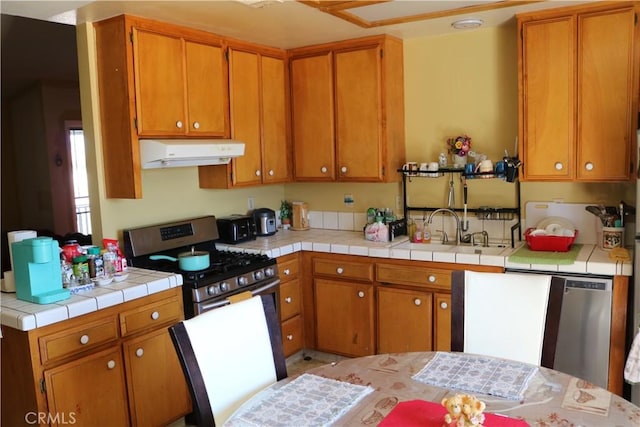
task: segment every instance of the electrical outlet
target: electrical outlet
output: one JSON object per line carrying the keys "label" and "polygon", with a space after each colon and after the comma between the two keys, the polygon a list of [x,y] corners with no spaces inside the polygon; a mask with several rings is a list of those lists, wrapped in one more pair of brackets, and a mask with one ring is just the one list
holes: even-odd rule
{"label": "electrical outlet", "polygon": [[249,210],[253,210],[254,208],[254,199],[253,197],[249,197],[248,200],[248,208]]}

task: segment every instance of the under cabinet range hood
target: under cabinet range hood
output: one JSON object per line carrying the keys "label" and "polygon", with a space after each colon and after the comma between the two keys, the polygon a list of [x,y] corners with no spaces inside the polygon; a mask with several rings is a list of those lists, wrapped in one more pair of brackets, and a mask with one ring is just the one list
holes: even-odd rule
{"label": "under cabinet range hood", "polygon": [[213,165],[228,164],[232,158],[244,155],[245,144],[236,140],[222,139],[218,140],[214,139],[200,140],[172,139],[161,140],[157,139],[140,139],[140,153],[142,169]]}

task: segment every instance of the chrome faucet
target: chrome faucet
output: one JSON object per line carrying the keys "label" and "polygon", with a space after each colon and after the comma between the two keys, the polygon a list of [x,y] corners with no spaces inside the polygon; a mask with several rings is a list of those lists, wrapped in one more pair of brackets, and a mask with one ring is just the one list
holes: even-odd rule
{"label": "chrome faucet", "polygon": [[476,240],[475,240],[477,236],[481,236],[482,238],[482,246],[484,247],[488,247],[489,245],[489,236],[487,231],[483,231],[481,232],[475,232],[471,234],[471,242],[472,246],[476,246]]}
{"label": "chrome faucet", "polygon": [[[436,213],[443,212],[447,212],[451,214],[454,218],[456,222],[456,232],[455,243],[457,246],[460,242],[460,231],[461,223],[459,218],[457,214],[453,210],[446,208],[440,208],[433,211],[429,216],[427,220],[427,224],[431,224],[433,217]],[[448,243],[448,237],[443,230],[443,243]]]}

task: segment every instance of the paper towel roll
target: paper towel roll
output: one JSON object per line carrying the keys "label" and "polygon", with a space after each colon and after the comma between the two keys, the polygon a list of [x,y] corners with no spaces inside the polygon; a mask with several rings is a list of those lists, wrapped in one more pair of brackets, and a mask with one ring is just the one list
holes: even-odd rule
{"label": "paper towel roll", "polygon": [[13,271],[5,271],[4,274],[4,279],[3,279],[1,288],[2,292],[16,292],[14,276]]}
{"label": "paper towel roll", "polygon": [[12,243],[21,241],[29,238],[33,238],[37,237],[37,232],[33,230],[18,230],[12,231],[7,233],[8,238],[9,252],[10,256],[11,270],[15,270],[14,269],[12,254]]}

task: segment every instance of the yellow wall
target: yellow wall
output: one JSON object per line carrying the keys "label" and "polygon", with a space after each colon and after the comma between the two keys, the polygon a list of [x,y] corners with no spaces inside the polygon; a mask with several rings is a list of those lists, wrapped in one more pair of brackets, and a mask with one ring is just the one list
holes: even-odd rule
{"label": "yellow wall", "polygon": [[[406,143],[407,160],[422,162],[436,160],[439,153],[445,150],[445,138],[466,133],[472,137],[473,150],[495,160],[502,158],[505,149],[513,155],[517,131],[517,55],[515,19],[505,27],[463,31],[451,35],[404,40]],[[369,206],[397,208],[396,201],[401,192],[401,184],[356,184],[326,183],[276,185],[237,190],[202,190],[198,188],[197,168],[185,168],[143,171],[143,200],[106,199],[104,195],[104,176],[101,166],[97,166],[97,191],[93,191],[91,204],[100,210],[92,225],[96,235],[117,236],[126,227],[144,225],[204,214],[224,215],[247,212],[247,197],[255,197],[255,206],[278,209],[282,198],[307,201],[311,210],[332,210],[350,212],[364,212]],[[522,183],[522,201],[559,200],[584,203],[598,202],[617,204],[621,199],[635,204],[634,184]],[[95,49],[93,45],[93,29],[91,25],[82,25],[78,27],[79,53],[83,113],[88,143],[95,141],[97,147],[101,147],[95,65]],[[495,180],[476,180],[469,180],[469,208],[485,205],[507,207],[514,203],[514,185]],[[435,179],[413,180],[410,195],[410,205],[445,206],[449,177]],[[456,206],[462,207],[460,180],[455,176]],[[353,206],[344,206],[344,194],[353,195],[355,202]],[[102,165],[101,148],[95,152],[95,164]]]}

